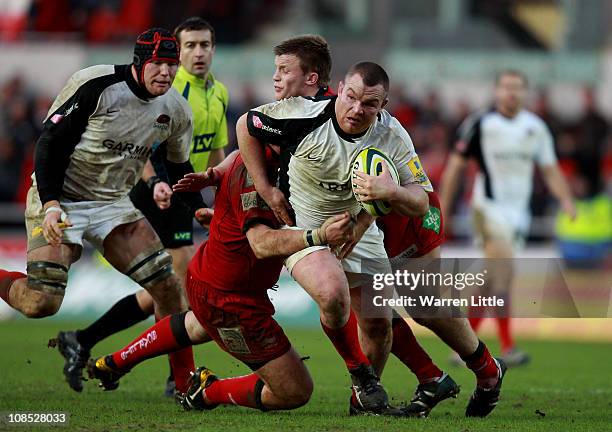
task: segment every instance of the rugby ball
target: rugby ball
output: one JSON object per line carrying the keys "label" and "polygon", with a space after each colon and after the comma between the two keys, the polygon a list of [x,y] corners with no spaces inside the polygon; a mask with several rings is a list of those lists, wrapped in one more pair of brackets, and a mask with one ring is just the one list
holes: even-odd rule
{"label": "rugby ball", "polygon": [[[383,160],[387,163],[392,179],[399,185],[400,183],[399,176],[396,168],[391,158],[379,149],[371,147],[363,150],[359,152],[352,164],[352,178],[356,177],[355,173],[359,171],[372,176],[377,176],[381,174],[383,170]],[[353,194],[362,207],[372,216],[382,216],[388,214],[392,211],[391,205],[387,201],[378,200],[367,202],[361,201],[360,196],[355,190],[357,186],[351,181]]]}

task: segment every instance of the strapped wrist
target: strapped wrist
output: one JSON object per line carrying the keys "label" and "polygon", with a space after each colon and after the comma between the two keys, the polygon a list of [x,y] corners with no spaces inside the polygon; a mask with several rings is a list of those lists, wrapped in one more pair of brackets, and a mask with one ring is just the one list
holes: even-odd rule
{"label": "strapped wrist", "polygon": [[303,238],[305,247],[321,246],[327,244],[327,240],[324,231],[320,228],[313,230],[307,230],[303,231]]}
{"label": "strapped wrist", "polygon": [[158,183],[159,183],[163,181],[157,176],[155,175],[146,180],[146,184],[149,189],[153,190],[154,186]]}

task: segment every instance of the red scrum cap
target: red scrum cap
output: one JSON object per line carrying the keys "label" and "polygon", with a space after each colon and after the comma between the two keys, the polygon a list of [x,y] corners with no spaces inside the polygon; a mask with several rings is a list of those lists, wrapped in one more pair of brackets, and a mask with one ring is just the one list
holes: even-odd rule
{"label": "red scrum cap", "polygon": [[136,41],[134,49],[133,64],[136,70],[139,84],[143,86],[144,70],[146,64],[153,61],[164,61],[178,64],[179,60],[179,46],[177,41],[170,31],[162,28],[152,28],[139,35]]}

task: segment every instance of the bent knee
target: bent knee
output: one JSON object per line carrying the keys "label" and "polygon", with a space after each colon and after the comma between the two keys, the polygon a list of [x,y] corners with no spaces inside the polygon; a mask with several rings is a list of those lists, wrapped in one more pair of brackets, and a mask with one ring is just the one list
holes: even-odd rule
{"label": "bent knee", "polygon": [[24,315],[30,318],[42,318],[54,315],[59,310],[64,296],[52,295],[30,290],[28,297],[21,309]]}

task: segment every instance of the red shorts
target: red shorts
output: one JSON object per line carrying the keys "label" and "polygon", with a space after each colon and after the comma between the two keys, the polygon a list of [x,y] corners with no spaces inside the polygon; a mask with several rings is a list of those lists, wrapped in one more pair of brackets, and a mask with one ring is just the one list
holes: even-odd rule
{"label": "red shorts", "polygon": [[291,344],[280,326],[273,318],[274,308],[266,293],[257,297],[246,296],[240,293],[223,291],[210,287],[207,283],[197,279],[188,271],[186,277],[186,289],[191,308],[199,322],[220,347],[231,355],[244,363],[253,370],[257,370],[269,362],[285,354],[291,348]]}
{"label": "red shorts", "polygon": [[400,256],[406,258],[413,258],[422,257],[443,243],[445,238],[444,233],[444,224],[440,208],[439,198],[435,192],[428,192],[430,209],[424,217],[407,217],[394,213],[381,217],[378,222],[383,230],[385,235],[384,242],[389,258]]}

